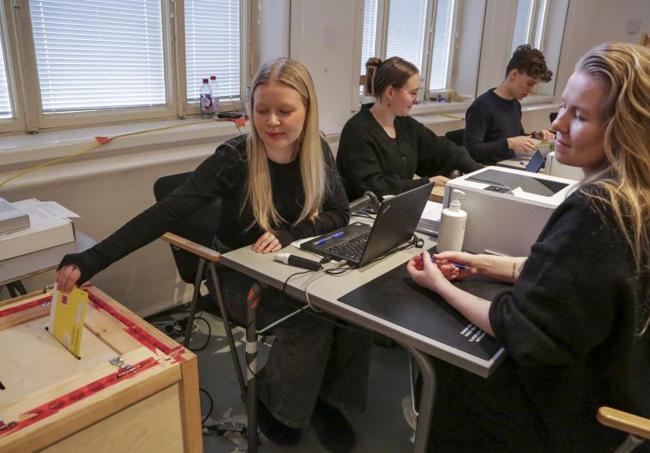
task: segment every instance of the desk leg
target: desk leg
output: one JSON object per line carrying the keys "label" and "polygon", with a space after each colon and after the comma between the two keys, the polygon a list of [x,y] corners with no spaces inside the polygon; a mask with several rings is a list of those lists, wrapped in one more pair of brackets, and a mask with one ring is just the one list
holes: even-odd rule
{"label": "desk leg", "polygon": [[9,293],[11,298],[12,298],[27,294],[26,288],[24,286],[21,281],[17,280],[18,281],[11,282],[6,285],[6,287]]}
{"label": "desk leg", "polygon": [[414,452],[419,453],[426,452],[428,444],[430,429],[432,420],[432,416],[436,383],[435,380],[435,372],[432,359],[429,355],[423,353],[409,346],[404,346],[405,348],[417,362],[422,376],[422,391],[420,397],[419,408],[419,413],[417,421]]}

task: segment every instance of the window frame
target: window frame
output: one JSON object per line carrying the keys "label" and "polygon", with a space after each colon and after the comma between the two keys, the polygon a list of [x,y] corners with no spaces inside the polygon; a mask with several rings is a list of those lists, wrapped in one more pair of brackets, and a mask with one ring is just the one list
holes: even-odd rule
{"label": "window frame", "polygon": [[[93,111],[43,113],[29,5],[29,0],[2,0],[0,7],[0,17],[3,27],[2,43],[4,47],[9,93],[12,102],[13,118],[0,119],[0,132],[23,132],[34,133],[43,129],[83,127],[92,125],[115,124],[136,121],[182,118],[199,113],[198,102],[188,102],[185,81],[184,5],[183,0],[160,0],[161,9],[164,77],[166,102],[163,106],[104,109]],[[243,108],[243,93],[250,77],[248,66],[251,38],[251,0],[238,0],[240,11],[240,66],[239,99],[221,102],[221,109],[225,111]]]}
{"label": "window frame", "polygon": [[[454,0],[454,8],[452,25],[451,30],[451,39],[449,61],[447,72],[447,85],[445,89],[430,90],[430,86],[432,55],[435,33],[435,22],[438,5],[438,0],[427,0],[427,12],[426,14],[422,61],[422,67],[420,70],[421,81],[418,94],[418,101],[427,101],[434,94],[448,91],[451,89],[449,85],[453,78],[455,53],[457,49],[458,33],[458,26],[462,1]],[[384,60],[387,56],[388,28],[390,13],[391,0],[378,0],[377,5],[377,20],[375,38],[375,56]],[[363,23],[361,29],[363,29]]]}

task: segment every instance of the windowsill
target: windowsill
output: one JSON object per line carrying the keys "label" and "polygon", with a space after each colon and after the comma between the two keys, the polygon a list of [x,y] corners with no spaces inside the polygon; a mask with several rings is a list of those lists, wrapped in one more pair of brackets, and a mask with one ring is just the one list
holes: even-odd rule
{"label": "windowsill", "polygon": [[[80,152],[96,144],[95,136],[114,137],[114,140],[89,151],[82,156],[75,157],[75,161],[116,155],[134,151],[145,151],[204,143],[216,143],[241,133],[232,121],[202,120],[197,118],[186,120],[175,119],[131,124],[101,126],[45,132],[34,134],[6,135],[0,141],[0,172],[9,171],[30,166],[40,162],[60,158]],[[116,137],[123,134],[138,134],[122,137]]]}

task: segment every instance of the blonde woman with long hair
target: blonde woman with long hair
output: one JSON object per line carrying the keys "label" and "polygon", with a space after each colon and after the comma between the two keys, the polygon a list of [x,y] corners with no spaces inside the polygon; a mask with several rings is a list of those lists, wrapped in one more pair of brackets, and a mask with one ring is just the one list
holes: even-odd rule
{"label": "blonde woman with long hair", "polygon": [[[109,265],[173,228],[199,208],[218,197],[222,199],[222,219],[216,232],[215,248],[224,251],[250,244],[256,253],[273,253],[297,239],[321,234],[345,225],[349,219],[348,202],[329,147],[319,136],[317,102],[313,83],[308,71],[301,63],[290,59],[277,59],[262,66],[253,80],[249,109],[252,117],[251,134],[236,137],[219,146],[214,154],[201,164],[182,185],[171,194],[133,219],[102,242],[84,253],[65,256],[57,271],[57,285],[65,292],[84,282]],[[336,406],[359,410],[364,409],[370,346],[368,338],[348,329],[342,329],[312,314],[302,313],[274,328],[275,341],[260,379],[258,414],[260,428],[271,441],[283,446],[299,443],[303,428],[310,421],[319,439],[329,448],[334,441],[339,451],[350,450],[355,443],[354,431]],[[232,318],[242,323],[245,319],[245,296],[254,281],[251,277],[223,268],[221,272],[222,292]],[[293,311],[291,302],[284,293],[268,288],[257,313],[260,326],[265,325]]]}
{"label": "blonde woman with long hair", "polygon": [[[556,157],[561,163],[583,168],[585,176],[578,189],[555,210],[526,259],[449,252],[436,255],[436,265],[425,253],[423,270],[417,270],[415,261],[409,261],[408,272],[417,283],[437,293],[471,321],[504,344],[509,356],[489,379],[478,378],[443,364],[437,368],[438,390],[434,413],[432,449],[436,451],[456,451],[478,446],[483,451],[610,451],[621,442],[624,434],[599,425],[595,419],[598,406],[607,405],[646,417],[650,416],[650,320],[650,49],[632,44],[610,43],[595,47],[580,60],[563,93],[559,115],[552,125],[556,131]],[[478,274],[514,283],[513,289],[490,301],[478,299],[454,286],[450,280]],[[453,264],[467,265],[461,272]]]}

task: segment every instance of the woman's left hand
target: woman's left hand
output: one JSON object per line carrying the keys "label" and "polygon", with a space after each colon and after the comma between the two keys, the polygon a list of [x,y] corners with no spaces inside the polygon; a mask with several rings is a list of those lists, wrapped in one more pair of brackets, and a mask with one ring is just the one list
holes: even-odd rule
{"label": "woman's left hand", "polygon": [[551,142],[555,140],[555,133],[549,130],[542,130],[542,141],[547,142]]}
{"label": "woman's left hand", "polygon": [[437,265],[433,262],[429,253],[424,251],[421,255],[423,266],[422,270],[418,270],[417,265],[417,256],[410,260],[407,265],[407,270],[409,274],[418,285],[436,292],[446,285],[452,285]]}
{"label": "woman's left hand", "polygon": [[280,242],[274,234],[270,232],[265,232],[252,246],[253,251],[257,253],[270,253],[278,251],[283,247]]}

